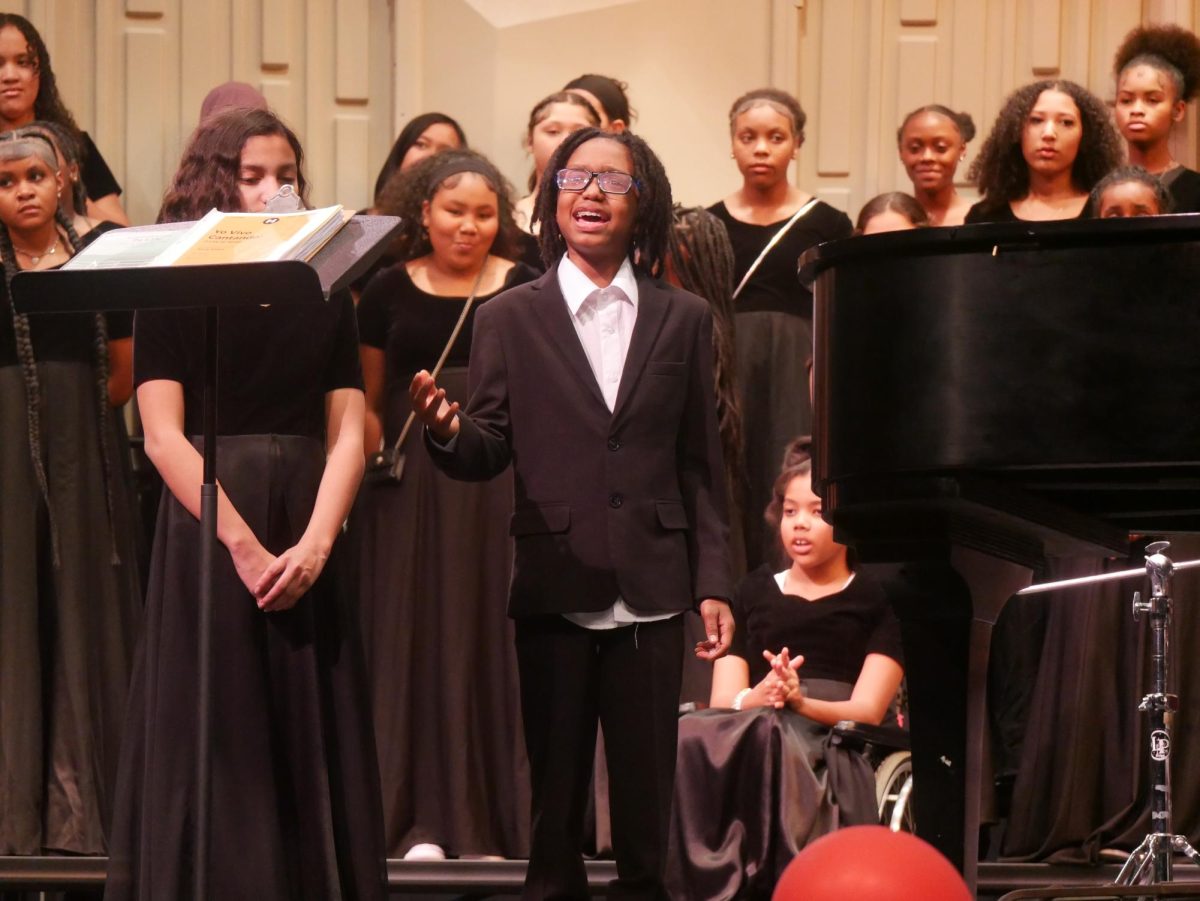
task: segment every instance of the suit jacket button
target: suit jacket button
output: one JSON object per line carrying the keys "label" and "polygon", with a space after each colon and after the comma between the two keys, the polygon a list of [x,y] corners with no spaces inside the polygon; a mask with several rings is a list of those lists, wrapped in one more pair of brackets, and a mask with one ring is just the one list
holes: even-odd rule
{"label": "suit jacket button", "polygon": [[611,451],[615,452],[621,448],[621,442],[617,438],[613,437],[608,439],[607,444],[607,448]]}
{"label": "suit jacket button", "polygon": [[623,503],[623,499],[622,495],[618,493],[610,494],[609,501],[610,507],[615,509],[621,507]]}

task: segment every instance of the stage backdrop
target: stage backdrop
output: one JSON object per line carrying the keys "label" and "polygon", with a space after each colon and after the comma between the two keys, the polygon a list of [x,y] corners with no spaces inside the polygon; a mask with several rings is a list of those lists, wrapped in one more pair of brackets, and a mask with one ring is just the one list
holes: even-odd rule
{"label": "stage backdrop", "polygon": [[[739,178],[729,155],[726,113],[733,98],[746,89],[771,83],[797,92],[811,119],[797,172],[798,182],[851,214],[874,193],[909,186],[895,155],[895,129],[903,112],[933,100],[972,112],[981,133],[970,150],[972,159],[1008,90],[1035,78],[1064,76],[1112,99],[1111,56],[1123,33],[1141,21],[1200,22],[1195,0],[18,0],[5,7],[29,15],[46,37],[66,101],[97,142],[126,190],[125,204],[136,222],[150,221],[208,88],[232,77],[256,85],[299,132],[306,147],[315,200],[363,206],[393,136],[411,115],[436,108],[460,118],[473,145],[492,156],[519,187],[530,169],[520,143],[531,104],[584,70],[613,74],[629,82],[640,130],[664,158],[680,201],[691,204],[711,202],[736,187]],[[1179,136],[1178,158],[1195,164],[1196,110]]]}

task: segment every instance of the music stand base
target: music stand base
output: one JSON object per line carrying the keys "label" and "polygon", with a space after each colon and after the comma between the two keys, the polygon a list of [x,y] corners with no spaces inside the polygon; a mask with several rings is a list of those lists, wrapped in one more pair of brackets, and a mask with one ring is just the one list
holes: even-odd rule
{"label": "music stand base", "polygon": [[[1174,853],[1181,853],[1200,865],[1200,853],[1190,845],[1185,836],[1162,833],[1149,833],[1132,852],[1120,871],[1114,884],[1130,886],[1166,881],[1170,881],[1172,857]],[[1157,874],[1166,872],[1166,880],[1158,878]]]}

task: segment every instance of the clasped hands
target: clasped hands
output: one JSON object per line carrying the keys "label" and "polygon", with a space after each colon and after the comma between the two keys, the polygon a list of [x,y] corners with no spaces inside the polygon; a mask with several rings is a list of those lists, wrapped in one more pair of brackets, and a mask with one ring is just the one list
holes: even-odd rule
{"label": "clasped hands", "polygon": [[800,655],[792,658],[786,646],[777,655],[765,649],[762,655],[771,667],[771,671],[763,679],[756,688],[763,699],[763,705],[780,709],[786,706],[799,713],[803,705],[805,696],[797,672],[805,659]]}
{"label": "clasped hands", "polygon": [[292,608],[317,580],[329,556],[328,550],[305,538],[277,556],[271,554],[257,539],[251,538],[242,546],[230,550],[238,576],[263,612],[277,612]]}

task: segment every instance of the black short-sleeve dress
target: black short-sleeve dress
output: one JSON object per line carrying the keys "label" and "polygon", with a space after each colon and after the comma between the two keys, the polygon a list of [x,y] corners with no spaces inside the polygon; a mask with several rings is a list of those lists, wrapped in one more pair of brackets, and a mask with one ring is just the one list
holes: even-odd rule
{"label": "black short-sleeve dress", "polygon": [[[743,516],[747,564],[751,569],[766,561],[775,543],[762,519],[789,440],[811,432],[811,404],[806,364],[812,353],[812,294],[797,281],[797,260],[806,250],[820,243],[849,236],[854,229],[847,215],[820,201],[800,219],[768,253],[735,300],[736,369],[742,412],[747,490]],[[734,218],[722,201],[708,209],[725,224],[735,255],[734,284],[738,284],[787,219],[767,225],[748,224]]]}
{"label": "black short-sleeve dress", "polygon": [[[373,692],[388,856],[401,856],[418,843],[437,844],[450,854],[525,857],[529,852],[529,777],[523,739],[512,625],[506,614],[513,548],[508,532],[513,492],[511,473],[484,483],[452,480],[434,466],[415,426],[401,448],[406,458],[401,480],[367,481],[351,521],[352,554],[362,581],[359,602]],[[435,296],[417,288],[402,263],[379,274],[369,285],[358,307],[361,343],[386,352],[384,438],[392,447],[410,410],[407,388],[416,370],[432,368],[451,334],[467,298]],[[500,292],[478,297],[438,379],[450,398],[465,400],[474,311]],[[538,273],[518,262],[509,272],[502,291],[533,279]]]}
{"label": "black short-sleeve dress", "polygon": [[[106,411],[106,390],[98,375],[95,317],[89,313],[30,314],[28,318],[40,402],[38,435],[48,483],[49,505],[43,496],[33,466],[28,413],[29,383],[18,356],[13,312],[5,284],[0,284],[0,856],[57,853],[105,855],[128,680],[141,602],[128,483],[123,481],[118,412]],[[117,313],[106,317],[109,339],[129,338],[132,317]]]}
{"label": "black short-sleeve dress", "polygon": [[[768,896],[787,864],[806,844],[841,826],[874,823],[877,815],[872,768],[860,755],[828,741],[828,728],[788,710],[757,708],[748,711],[710,710],[680,718],[675,807],[672,817],[669,879],[673,897],[719,899]],[[762,650],[777,652],[784,646],[805,657],[800,675],[809,697],[835,701],[848,700],[868,654],[879,654],[902,661],[899,624],[879,583],[859,572],[841,592],[813,601],[783,593],[777,576],[764,566],[741,581],[732,606],[737,625],[730,653],[747,660],[752,687],[768,674]]]}
{"label": "black short-sleeve dress", "polygon": [[[262,613],[238,577],[229,552],[219,546],[214,574],[212,784],[209,884],[211,898],[313,899],[376,899],[384,897],[382,830],[374,742],[357,625],[339,577],[343,553],[339,540],[315,585],[289,611]],[[218,373],[218,478],[228,497],[269,552],[278,554],[294,544],[308,525],[325,464],[324,396],[337,388],[361,388],[353,307],[348,295],[337,295],[328,304],[251,306],[221,310]],[[200,523],[167,490],[161,504],[151,564],[144,633],[137,649],[120,767],[106,898],[190,899],[197,675],[197,597]],[[185,434],[198,435],[201,425],[203,311],[139,311],[135,325],[135,379],[139,385],[159,378],[182,383],[185,402]]]}

